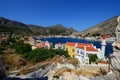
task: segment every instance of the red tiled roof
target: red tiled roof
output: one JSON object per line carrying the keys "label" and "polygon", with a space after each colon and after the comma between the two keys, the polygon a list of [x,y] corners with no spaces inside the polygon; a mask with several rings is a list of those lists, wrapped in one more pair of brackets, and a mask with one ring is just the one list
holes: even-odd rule
{"label": "red tiled roof", "polygon": [[[90,51],[97,52],[99,51],[95,48],[94,48],[92,44],[82,43],[77,43],[77,47],[77,48],[84,49],[84,51],[86,47],[86,51]],[[76,42],[75,44],[75,42],[67,42],[66,44],[67,46],[71,46],[75,47]]]}
{"label": "red tiled roof", "polygon": [[84,49],[85,49],[86,46],[86,51],[90,51],[97,52],[99,51],[95,48],[94,48],[92,44],[82,43],[78,43],[77,48]]}
{"label": "red tiled roof", "polygon": [[74,47],[75,46],[75,42],[67,42],[66,45],[69,46],[73,46]]}
{"label": "red tiled roof", "polygon": [[92,46],[92,44],[82,43],[78,43],[78,46],[86,46],[87,47],[88,46]]}
{"label": "red tiled roof", "polygon": [[90,51],[97,52],[99,51],[93,47],[86,47],[86,51]]}
{"label": "red tiled roof", "polygon": [[84,46],[82,46],[78,45],[77,48],[84,49]]}

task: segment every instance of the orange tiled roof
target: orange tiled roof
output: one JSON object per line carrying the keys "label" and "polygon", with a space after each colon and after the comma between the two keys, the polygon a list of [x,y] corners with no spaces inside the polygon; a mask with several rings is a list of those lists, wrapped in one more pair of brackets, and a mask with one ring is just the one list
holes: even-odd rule
{"label": "orange tiled roof", "polygon": [[86,51],[90,51],[97,52],[99,51],[91,45],[93,44],[82,43],[78,43],[77,48],[84,49],[85,49],[86,46]]}
{"label": "orange tiled roof", "polygon": [[86,46],[87,47],[88,46],[92,46],[92,44],[82,43],[78,43],[78,46]]}
{"label": "orange tiled roof", "polygon": [[78,45],[77,48],[84,49],[84,46],[82,46]]}
{"label": "orange tiled roof", "polygon": [[[76,48],[85,49],[86,46],[86,51],[90,51],[97,52],[99,51],[95,48],[94,48],[92,44],[82,43],[78,43],[77,46],[78,47]],[[66,44],[67,46],[71,46],[75,47],[75,44],[77,43],[73,42],[67,42]]]}
{"label": "orange tiled roof", "polygon": [[86,47],[86,51],[90,51],[97,52],[99,51],[93,47]]}
{"label": "orange tiled roof", "polygon": [[75,42],[67,42],[66,45],[69,46],[73,46],[74,47],[75,46]]}

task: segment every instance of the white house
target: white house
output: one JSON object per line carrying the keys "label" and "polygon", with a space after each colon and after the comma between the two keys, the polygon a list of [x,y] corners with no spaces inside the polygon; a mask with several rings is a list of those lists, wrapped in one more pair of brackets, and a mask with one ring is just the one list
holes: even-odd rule
{"label": "white house", "polygon": [[62,43],[58,43],[56,44],[55,45],[55,49],[64,49],[64,46],[66,46]]}
{"label": "white house", "polygon": [[77,57],[79,61],[84,64],[89,64],[89,61],[88,54],[96,54],[98,57],[99,59],[101,56],[101,50],[96,48],[97,47],[93,46],[93,44],[79,43],[78,42],[76,49],[76,59]]}

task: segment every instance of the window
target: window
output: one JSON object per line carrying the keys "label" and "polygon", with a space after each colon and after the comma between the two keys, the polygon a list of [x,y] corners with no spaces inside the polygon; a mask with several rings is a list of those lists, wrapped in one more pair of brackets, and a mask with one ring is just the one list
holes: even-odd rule
{"label": "window", "polygon": [[82,55],[80,56],[84,56],[84,52],[82,50],[80,54]]}
{"label": "window", "polygon": [[73,55],[73,59],[75,56],[76,55]]}
{"label": "window", "polygon": [[72,49],[72,52],[74,52],[74,49]]}
{"label": "window", "polygon": [[77,53],[79,53],[79,50],[77,50]]}
{"label": "window", "polygon": [[86,57],[88,57],[88,53],[86,53]]}

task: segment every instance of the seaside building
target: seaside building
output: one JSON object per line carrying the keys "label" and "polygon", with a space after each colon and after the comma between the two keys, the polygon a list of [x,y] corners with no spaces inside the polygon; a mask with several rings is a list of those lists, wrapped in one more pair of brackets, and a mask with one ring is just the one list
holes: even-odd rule
{"label": "seaside building", "polygon": [[28,41],[24,41],[24,43],[27,43],[31,45],[35,45],[36,43],[36,39],[34,37],[30,37],[29,36]]}
{"label": "seaside building", "polygon": [[39,48],[43,48],[50,49],[50,48],[52,44],[53,43],[49,43],[48,41],[44,42],[40,42],[35,45],[32,46],[32,50]]}
{"label": "seaside building", "polygon": [[55,44],[55,49],[64,49],[64,44],[62,43],[59,43]]}
{"label": "seaside building", "polygon": [[74,57],[78,59],[80,62],[81,63],[85,64],[89,64],[89,59],[88,54],[95,54],[99,57],[97,58],[101,58],[101,50],[96,48],[97,47],[93,46],[93,44],[82,43],[68,42],[65,44],[65,50],[67,50],[69,55],[71,56],[69,57]]}
{"label": "seaside building", "polygon": [[67,42],[65,45],[65,50],[67,50],[69,55],[71,56],[69,57],[75,57],[76,55],[76,50],[75,52],[76,48],[76,43],[74,42]]}

